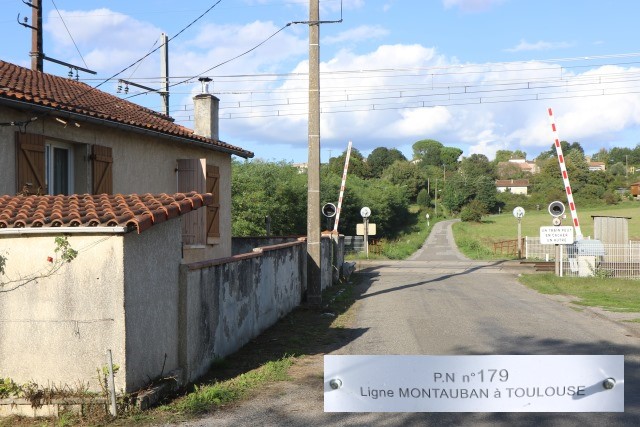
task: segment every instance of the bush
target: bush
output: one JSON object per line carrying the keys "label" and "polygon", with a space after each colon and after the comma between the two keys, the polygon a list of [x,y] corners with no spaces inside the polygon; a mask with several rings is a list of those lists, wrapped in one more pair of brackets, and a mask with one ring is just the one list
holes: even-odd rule
{"label": "bush", "polygon": [[416,202],[419,206],[424,207],[429,207],[431,203],[431,199],[429,193],[427,189],[423,189],[421,190],[420,190],[417,196]]}
{"label": "bush", "polygon": [[465,222],[479,222],[482,220],[482,216],[486,213],[486,209],[484,205],[476,200],[470,201],[470,203],[463,207],[460,213],[460,219]]}

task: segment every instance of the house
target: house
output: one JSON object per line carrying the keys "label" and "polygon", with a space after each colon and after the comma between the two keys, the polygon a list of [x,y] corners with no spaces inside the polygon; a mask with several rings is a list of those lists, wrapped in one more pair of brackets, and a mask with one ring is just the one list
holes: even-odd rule
{"label": "house", "polygon": [[604,162],[589,161],[588,164],[588,170],[591,171],[604,171],[606,170],[606,166]]}
{"label": "house", "polygon": [[252,158],[254,153],[219,140],[218,129],[218,98],[206,93],[194,97],[195,131],[174,123],[172,118],[93,88],[81,82],[28,69],[0,60],[0,195],[31,194],[167,194],[195,192],[214,194],[214,200],[206,210],[192,212],[183,219],[183,256],[188,261],[231,256],[231,155]]}
{"label": "house", "polygon": [[524,172],[528,173],[535,174],[540,172],[540,168],[535,162],[520,158],[510,159],[506,162],[499,162],[497,166],[499,171],[502,170],[506,170],[515,169]]}
{"label": "house", "polygon": [[[218,99],[206,93],[195,96],[195,132],[174,123],[172,119],[72,80],[32,71],[0,60],[0,378],[10,378],[18,383],[52,384],[61,389],[85,386],[92,391],[102,390],[97,374],[105,367],[108,353],[119,368],[114,382],[118,392],[134,393],[156,379],[170,377],[174,384],[185,384],[206,373],[214,359],[232,354],[302,302],[306,291],[306,240],[257,242],[248,253],[233,253],[231,233],[231,156],[252,157],[253,153],[218,140]],[[343,253],[337,235],[321,239],[322,289],[329,287],[342,265]],[[16,414],[20,405],[11,399],[5,411]],[[60,242],[78,252],[71,258]],[[28,412],[38,409],[27,401]]]}
{"label": "house", "polygon": [[496,191],[501,192],[510,192],[513,194],[520,194],[527,195],[528,191],[529,181],[525,179],[511,179],[509,180],[496,180]]}

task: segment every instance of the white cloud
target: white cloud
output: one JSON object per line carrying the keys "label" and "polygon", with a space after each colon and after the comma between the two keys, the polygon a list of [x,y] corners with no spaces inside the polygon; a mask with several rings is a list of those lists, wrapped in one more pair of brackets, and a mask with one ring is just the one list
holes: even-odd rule
{"label": "white cloud", "polygon": [[572,44],[568,42],[553,42],[539,41],[535,43],[530,43],[522,39],[519,44],[512,48],[505,49],[506,52],[510,52],[537,51],[544,51],[549,50],[564,49],[572,47]]}
{"label": "white cloud", "polygon": [[[90,11],[70,11],[60,10],[64,23],[57,12],[50,12],[44,26],[46,33],[47,40],[53,42],[47,45],[44,53],[59,59],[72,62],[78,65],[82,65],[74,45],[74,39],[89,68],[106,73],[111,72],[138,59],[149,51],[159,39],[161,33],[160,29],[148,23],[139,21],[123,14],[103,8]],[[73,41],[68,33],[67,28],[73,37]]]}
{"label": "white cloud", "polygon": [[340,33],[334,36],[323,37],[321,41],[324,44],[333,44],[352,43],[367,40],[369,41],[375,39],[383,38],[389,34],[388,30],[380,26],[372,26],[364,25],[362,26],[356,27]]}

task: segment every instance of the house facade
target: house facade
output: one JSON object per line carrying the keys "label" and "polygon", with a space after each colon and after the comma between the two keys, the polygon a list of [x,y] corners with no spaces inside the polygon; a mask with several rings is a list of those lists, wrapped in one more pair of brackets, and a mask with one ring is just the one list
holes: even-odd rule
{"label": "house facade", "polygon": [[496,180],[496,191],[501,192],[509,192],[513,194],[518,194],[527,195],[528,191],[529,181],[525,179],[510,179],[508,180]]}
{"label": "house facade", "polygon": [[183,253],[185,262],[231,256],[231,155],[251,158],[254,153],[218,140],[218,99],[207,93],[194,97],[195,117],[195,130],[188,129],[175,123],[172,118],[95,89],[81,82],[27,69],[0,60],[0,195],[31,194],[169,194],[194,191],[214,194],[214,202],[205,210],[193,212],[183,218]]}

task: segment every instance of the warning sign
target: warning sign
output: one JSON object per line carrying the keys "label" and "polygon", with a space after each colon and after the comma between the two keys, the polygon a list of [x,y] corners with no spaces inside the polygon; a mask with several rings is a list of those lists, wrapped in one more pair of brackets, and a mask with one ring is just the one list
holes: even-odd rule
{"label": "warning sign", "polygon": [[540,244],[572,244],[574,241],[573,227],[569,226],[549,226],[545,227],[540,227]]}

